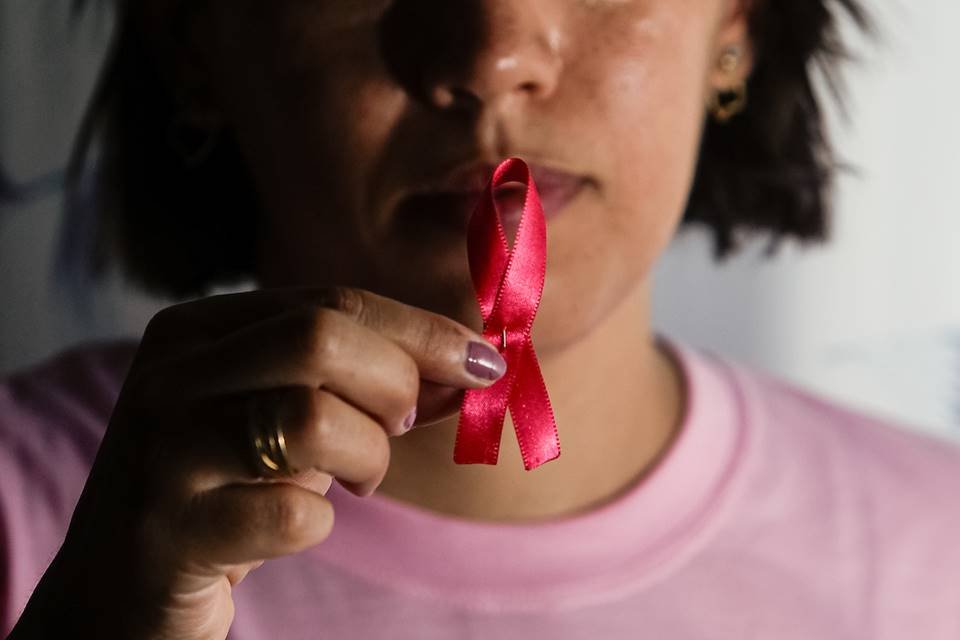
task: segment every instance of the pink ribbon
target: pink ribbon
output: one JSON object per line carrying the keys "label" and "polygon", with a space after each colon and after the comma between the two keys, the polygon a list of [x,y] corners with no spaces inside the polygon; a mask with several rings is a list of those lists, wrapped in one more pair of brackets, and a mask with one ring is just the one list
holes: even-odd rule
{"label": "pink ribbon", "polygon": [[[497,464],[506,409],[510,409],[525,469],[530,470],[560,456],[559,438],[552,408],[531,339],[531,329],[541,300],[546,270],[546,225],[539,195],[527,164],[519,158],[509,158],[497,167],[470,220],[468,231],[468,251],[470,268],[484,323],[483,336],[498,348],[507,363],[507,374],[487,389],[467,390],[462,404],[453,460],[460,464]],[[526,183],[525,201],[513,248],[509,247],[497,210],[494,196],[495,188],[509,182]]]}

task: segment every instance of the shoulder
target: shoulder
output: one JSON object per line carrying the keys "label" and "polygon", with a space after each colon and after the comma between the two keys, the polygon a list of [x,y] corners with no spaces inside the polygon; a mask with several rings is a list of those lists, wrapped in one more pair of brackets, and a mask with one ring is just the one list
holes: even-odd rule
{"label": "shoulder", "polygon": [[[762,370],[690,345],[673,343],[687,371],[687,377],[697,386],[696,395],[714,413],[729,405],[735,407],[736,420],[744,424],[749,439],[757,473],[785,474],[792,471],[805,480],[799,487],[842,483],[845,491],[882,496],[884,505],[905,509],[952,503],[954,484],[960,480],[960,443],[848,406]],[[960,519],[960,508],[948,514]]]}
{"label": "shoulder", "polygon": [[745,518],[762,531],[783,531],[788,527],[791,532],[773,536],[794,546],[798,553],[814,548],[822,559],[836,558],[835,567],[846,567],[860,574],[878,594],[887,589],[902,596],[925,594],[931,602],[945,598],[944,606],[960,606],[960,586],[955,582],[960,574],[960,514],[955,490],[960,484],[960,446],[956,443],[847,407],[764,372],[725,362],[729,378],[756,436],[753,472],[745,508],[751,511]]}
{"label": "shoulder", "polygon": [[67,498],[62,493],[79,493],[79,487],[72,486],[84,479],[98,447],[135,350],[133,342],[112,342],[80,346],[64,352],[37,365],[0,379],[0,487],[0,499],[9,502],[19,486],[22,493],[58,502]]}
{"label": "shoulder", "polygon": [[832,468],[850,486],[869,493],[881,493],[889,505],[905,500],[901,507],[928,505],[951,496],[952,488],[949,482],[960,482],[960,444],[887,419],[852,408],[767,373],[737,365],[731,365],[731,375],[742,396],[742,401],[752,409],[768,443],[786,454],[784,447],[789,446],[792,456],[813,468],[825,471]]}
{"label": "shoulder", "polygon": [[9,498],[10,487],[24,482],[36,489],[83,479],[99,445],[135,349],[132,342],[111,342],[75,347],[30,368],[12,374],[0,380],[0,455],[4,458],[0,473],[5,487],[0,496]]}
{"label": "shoulder", "polygon": [[0,379],[0,436],[8,443],[26,444],[33,440],[44,439],[45,448],[66,438],[78,445],[93,443],[95,447],[103,433],[137,345],[131,341],[114,341],[77,346],[29,368],[11,374]]}
{"label": "shoulder", "polygon": [[761,579],[758,599],[775,582],[781,599],[810,613],[824,612],[850,620],[853,628],[874,630],[867,635],[877,638],[923,637],[954,638],[960,628],[960,508],[955,494],[960,483],[960,448],[957,444],[845,406],[775,376],[702,351],[694,351],[696,366],[707,368],[722,380],[746,434],[740,489],[726,526],[712,548],[721,562],[735,561],[728,577],[745,588]]}

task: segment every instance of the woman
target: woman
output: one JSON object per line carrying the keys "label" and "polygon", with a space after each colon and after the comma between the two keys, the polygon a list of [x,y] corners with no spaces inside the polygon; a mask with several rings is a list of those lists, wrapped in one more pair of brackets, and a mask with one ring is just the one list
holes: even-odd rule
{"label": "woman", "polygon": [[[724,256],[744,229],[804,240],[823,237],[831,164],[807,70],[812,60],[837,61],[833,8],[817,0],[508,1],[300,0],[183,3],[152,1],[121,3],[121,34],[79,148],[100,142],[101,247],[148,288],[182,297],[240,277],[254,277],[260,291],[186,302],[157,314],[137,346],[121,344],[81,349],[6,382],[1,397],[4,620],[18,640],[67,634],[100,638],[379,638],[516,637],[573,638],[956,638],[960,632],[960,518],[949,494],[960,475],[958,450],[825,403],[777,381],[652,334],[649,319],[650,269],[682,220],[710,225]],[[511,155],[529,161],[548,214],[549,265],[534,339],[560,431],[564,454],[532,472],[523,471],[509,420],[498,465],[458,465],[451,460],[462,390],[488,387],[508,366],[484,338],[466,260],[465,220],[496,163]],[[497,199],[506,226],[515,225],[523,193],[507,188]],[[859,6],[847,0],[840,6],[862,21]]]}

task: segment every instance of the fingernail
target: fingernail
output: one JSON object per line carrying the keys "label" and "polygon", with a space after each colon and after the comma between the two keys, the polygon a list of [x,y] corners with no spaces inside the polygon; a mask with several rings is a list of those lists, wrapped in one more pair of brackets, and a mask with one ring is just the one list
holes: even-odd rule
{"label": "fingernail", "polygon": [[409,431],[413,426],[416,420],[417,414],[417,407],[414,407],[412,411],[406,417],[403,422],[403,427],[404,431]]}
{"label": "fingernail", "polygon": [[492,346],[484,342],[470,342],[467,351],[466,369],[471,375],[484,380],[497,380],[505,374],[507,366],[506,362]]}

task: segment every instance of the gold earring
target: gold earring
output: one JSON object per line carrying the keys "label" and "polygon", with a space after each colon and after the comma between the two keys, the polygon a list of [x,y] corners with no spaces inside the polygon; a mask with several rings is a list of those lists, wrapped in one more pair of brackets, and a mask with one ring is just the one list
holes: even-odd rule
{"label": "gold earring", "polygon": [[[746,82],[741,80],[730,87],[713,91],[708,102],[707,109],[718,123],[724,124],[745,109],[748,100]],[[732,74],[739,68],[742,56],[740,48],[736,46],[728,46],[722,53],[718,62],[718,67],[721,72],[728,75]]]}
{"label": "gold earring", "polygon": [[743,111],[746,107],[748,100],[746,83],[742,81],[729,88],[713,91],[708,105],[708,109],[715,121],[721,124],[725,124],[735,116]]}
{"label": "gold earring", "polygon": [[732,45],[725,48],[720,57],[718,64],[718,67],[723,73],[730,74],[736,71],[740,64],[741,58],[741,53],[740,48],[734,45]]}

